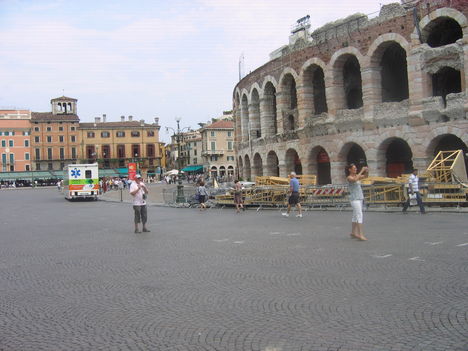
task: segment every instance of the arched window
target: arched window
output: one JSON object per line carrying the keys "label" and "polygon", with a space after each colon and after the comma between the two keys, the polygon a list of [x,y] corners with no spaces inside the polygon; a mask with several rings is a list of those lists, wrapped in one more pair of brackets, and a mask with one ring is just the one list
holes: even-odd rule
{"label": "arched window", "polygon": [[397,43],[391,43],[385,50],[382,56],[381,63],[381,78],[382,98],[382,102],[398,102],[409,98],[408,83],[406,51]]}
{"label": "arched window", "polygon": [[355,56],[349,55],[345,62],[343,66],[343,85],[345,96],[346,101],[346,105],[348,109],[355,109],[359,108],[363,106],[362,93],[362,82],[359,62]]}
{"label": "arched window", "polygon": [[436,73],[432,77],[433,96],[442,96],[445,106],[446,104],[446,96],[451,93],[457,93],[461,92],[461,76],[460,71],[454,69],[450,67],[443,67]]}
{"label": "arched window", "polygon": [[425,30],[427,37],[427,44],[432,47],[438,47],[454,43],[459,39],[463,37],[462,29],[458,23],[458,22],[451,18],[447,17],[440,17],[429,23]]}

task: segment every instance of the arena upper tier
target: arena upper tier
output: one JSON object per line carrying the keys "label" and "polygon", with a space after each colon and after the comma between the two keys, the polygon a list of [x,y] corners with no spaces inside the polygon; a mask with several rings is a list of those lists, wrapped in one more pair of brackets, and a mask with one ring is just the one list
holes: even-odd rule
{"label": "arena upper tier", "polygon": [[262,175],[285,176],[291,171],[301,174],[317,174],[319,184],[340,183],[345,182],[344,165],[349,162],[368,165],[372,176],[397,176],[414,168],[425,169],[439,150],[463,149],[467,153],[468,74],[465,65],[468,61],[468,0],[431,0],[390,4],[382,7],[379,16],[371,19],[363,15],[354,15],[327,25],[310,33],[307,27],[299,24],[291,36],[289,44],[272,53],[270,61],[244,77],[235,87],[233,96],[238,174],[246,180]]}

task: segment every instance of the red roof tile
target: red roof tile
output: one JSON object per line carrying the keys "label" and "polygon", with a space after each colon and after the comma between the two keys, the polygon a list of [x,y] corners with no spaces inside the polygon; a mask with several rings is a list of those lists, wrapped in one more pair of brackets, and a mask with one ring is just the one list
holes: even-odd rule
{"label": "red roof tile", "polygon": [[55,115],[51,112],[31,112],[31,121],[79,121],[79,117],[75,114],[55,114]]}
{"label": "red roof tile", "polygon": [[204,129],[232,129],[234,128],[234,124],[233,121],[225,120],[221,120],[213,123],[204,127]]}
{"label": "red roof tile", "polygon": [[[91,122],[80,123],[80,128],[97,128],[101,129],[110,128],[119,128],[117,127],[134,128],[141,127],[141,122],[139,121],[124,121],[122,122],[101,122],[95,123]],[[143,127],[150,127],[157,128],[161,127],[159,125],[151,124],[144,123]]]}

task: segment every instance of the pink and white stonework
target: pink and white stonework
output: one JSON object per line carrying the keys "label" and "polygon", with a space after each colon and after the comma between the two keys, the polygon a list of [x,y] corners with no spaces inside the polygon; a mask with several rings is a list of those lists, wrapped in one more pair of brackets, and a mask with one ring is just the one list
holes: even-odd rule
{"label": "pink and white stonework", "polygon": [[425,169],[439,150],[463,149],[467,154],[468,122],[467,71],[464,66],[468,61],[468,1],[461,0],[415,1],[391,4],[382,7],[379,16],[371,19],[362,15],[355,15],[326,25],[312,32],[305,28],[291,35],[289,43],[271,54],[271,60],[244,77],[233,89],[233,109],[235,125],[237,165],[240,177],[253,180],[262,175],[285,176],[291,171],[304,174],[317,174],[319,184],[344,183],[344,165],[350,162],[369,165],[370,175],[395,177],[414,168]]}

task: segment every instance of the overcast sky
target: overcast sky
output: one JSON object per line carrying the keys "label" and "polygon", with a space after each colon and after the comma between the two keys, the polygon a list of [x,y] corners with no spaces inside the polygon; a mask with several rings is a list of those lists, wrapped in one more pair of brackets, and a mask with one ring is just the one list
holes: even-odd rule
{"label": "overcast sky", "polygon": [[[222,115],[222,111],[232,109],[232,93],[239,76],[238,65],[240,54],[244,54],[244,66],[247,73],[267,62],[271,52],[288,43],[289,32],[298,18],[311,15],[311,30],[357,12],[368,14],[378,12],[381,5],[399,1],[377,0],[190,0],[129,0],[125,1],[87,0],[0,0],[0,108],[20,108],[40,112],[50,111],[50,99],[64,95],[78,99],[78,114],[82,122],[91,121],[105,113],[109,121],[117,121],[123,115],[152,122],[154,117],[159,117],[161,126],[175,126],[175,116],[182,117],[181,126],[197,127],[197,123]],[[167,140],[163,127],[160,134]]]}

